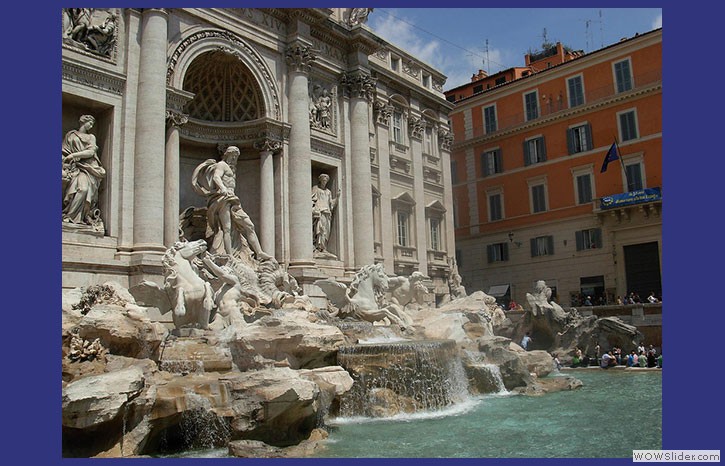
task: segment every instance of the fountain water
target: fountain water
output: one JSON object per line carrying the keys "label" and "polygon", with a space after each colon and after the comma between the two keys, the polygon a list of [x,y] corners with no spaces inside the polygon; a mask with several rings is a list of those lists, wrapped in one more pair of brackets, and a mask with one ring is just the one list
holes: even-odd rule
{"label": "fountain water", "polygon": [[351,416],[386,417],[403,412],[407,413],[441,409],[468,398],[468,384],[462,364],[457,354],[456,343],[452,340],[423,340],[421,341],[397,341],[385,343],[363,344],[340,347],[338,354],[338,363],[350,372],[355,382],[352,389],[342,397],[339,414],[346,417]]}

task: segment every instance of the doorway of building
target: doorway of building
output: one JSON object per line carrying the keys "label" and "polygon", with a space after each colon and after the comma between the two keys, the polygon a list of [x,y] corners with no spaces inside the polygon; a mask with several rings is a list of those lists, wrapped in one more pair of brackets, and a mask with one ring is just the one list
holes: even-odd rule
{"label": "doorway of building", "polygon": [[632,245],[624,246],[625,273],[627,288],[627,294],[634,292],[638,294],[642,300],[647,297],[653,290],[656,296],[661,296],[661,279],[659,253],[659,247],[657,242],[650,242]]}
{"label": "doorway of building", "polygon": [[583,306],[588,296],[592,305],[599,305],[606,304],[605,287],[604,276],[600,275],[601,276],[580,277],[580,302],[576,305]]}

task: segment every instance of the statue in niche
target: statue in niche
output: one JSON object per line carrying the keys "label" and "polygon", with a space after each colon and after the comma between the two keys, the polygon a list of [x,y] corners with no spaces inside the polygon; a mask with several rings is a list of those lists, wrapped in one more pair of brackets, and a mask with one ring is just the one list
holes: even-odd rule
{"label": "statue in niche", "polygon": [[354,26],[362,24],[366,22],[370,13],[375,9],[372,8],[351,8],[350,14],[348,20],[348,26]]}
{"label": "statue in niche", "polygon": [[65,135],[62,145],[62,185],[63,189],[62,216],[64,222],[79,225],[88,225],[99,231],[103,231],[103,225],[97,204],[100,184],[106,173],[100,162],[98,155],[98,149],[95,136],[89,132],[95,123],[95,118],[90,115],[82,115],[79,120],[79,129],[70,131]]}
{"label": "statue in niche", "polygon": [[210,243],[210,253],[215,254],[225,254],[231,256],[245,248],[239,242],[243,238],[259,260],[266,260],[273,259],[269,255],[263,252],[253,224],[247,213],[242,208],[240,199],[235,195],[236,177],[236,164],[241,151],[235,146],[229,146],[225,151],[220,162],[210,158],[198,166],[194,171],[192,177],[192,185],[195,192],[207,198],[207,238],[211,238]]}
{"label": "statue in niche", "polygon": [[315,85],[312,94],[310,112],[310,122],[312,127],[323,129],[331,129],[332,125],[332,98],[328,89],[323,88],[319,85]]}
{"label": "statue in niche", "polygon": [[331,190],[327,188],[330,177],[324,173],[318,176],[319,183],[313,187],[311,196],[313,209],[312,211],[313,219],[313,236],[315,253],[319,255],[332,255],[327,250],[327,245],[331,231],[331,224],[332,214],[338,202],[341,192],[339,188],[337,191],[337,196],[333,197]]}

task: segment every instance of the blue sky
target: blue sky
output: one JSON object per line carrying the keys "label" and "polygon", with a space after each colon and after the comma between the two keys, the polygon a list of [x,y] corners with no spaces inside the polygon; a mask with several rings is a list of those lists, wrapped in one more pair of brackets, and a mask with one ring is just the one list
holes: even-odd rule
{"label": "blue sky", "polygon": [[[524,65],[524,56],[528,51],[540,49],[546,29],[546,39],[553,43],[559,41],[575,50],[593,51],[639,33],[643,33],[662,26],[662,8],[474,8],[375,8],[368,18],[368,26],[382,37],[443,72],[448,78],[444,89],[449,89],[470,81],[470,77],[481,68],[492,74],[511,67]],[[486,40],[488,40],[488,53],[486,53]]]}

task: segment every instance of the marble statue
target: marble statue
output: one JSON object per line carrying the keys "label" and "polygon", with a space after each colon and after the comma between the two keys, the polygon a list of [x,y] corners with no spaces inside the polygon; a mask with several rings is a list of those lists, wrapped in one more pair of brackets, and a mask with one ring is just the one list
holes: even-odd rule
{"label": "marble statue", "polygon": [[250,287],[243,286],[238,274],[229,266],[215,264],[213,255],[207,254],[201,259],[204,265],[221,283],[215,293],[216,314],[210,319],[212,322],[212,328],[225,328],[238,322],[244,322],[244,314],[259,306],[259,297],[250,291]]}
{"label": "marble statue", "polygon": [[328,89],[325,89],[318,85],[315,85],[313,91],[313,95],[311,96],[310,117],[311,126],[316,128],[325,129],[330,129],[332,124],[332,98]]}
{"label": "marble statue", "polygon": [[98,149],[95,136],[89,132],[95,123],[95,118],[90,115],[82,115],[79,120],[79,129],[70,131],[65,135],[62,145],[62,184],[63,188],[62,215],[63,221],[72,224],[88,225],[103,232],[103,227],[98,206],[98,195],[101,181],[106,176],[106,171],[101,165],[98,155]]}
{"label": "marble statue", "polygon": [[313,232],[314,248],[316,253],[328,254],[327,247],[331,231],[331,224],[332,214],[338,202],[341,191],[337,189],[337,196],[333,198],[331,190],[326,187],[330,179],[329,175],[324,173],[318,176],[319,181],[319,185],[313,186],[311,198],[313,207],[312,211],[313,219]]}
{"label": "marble statue", "polygon": [[109,13],[101,24],[88,26],[83,42],[89,50],[94,51],[101,55],[110,56],[115,44],[116,38],[115,33],[117,26],[117,16]]}
{"label": "marble statue", "polygon": [[240,243],[242,237],[259,260],[271,259],[269,255],[263,252],[253,224],[247,213],[242,208],[240,199],[235,195],[236,179],[236,164],[241,151],[235,146],[230,146],[225,150],[221,162],[210,158],[197,166],[192,175],[192,186],[195,192],[207,198],[207,236],[211,238],[209,251],[214,254],[226,254],[231,256],[243,249]]}
{"label": "marble statue", "polygon": [[348,25],[353,26],[366,23],[369,15],[375,9],[371,8],[351,8],[350,14],[348,20]]}
{"label": "marble statue", "polygon": [[412,327],[412,319],[398,304],[385,302],[385,293],[389,287],[389,277],[385,274],[382,264],[375,264],[362,267],[356,274],[348,288],[333,278],[317,280],[314,284],[322,289],[333,306],[338,309],[332,316],[339,317],[350,317],[374,323],[387,321],[396,324],[405,329]]}
{"label": "marble statue", "polygon": [[94,10],[90,8],[67,8],[63,9],[64,15],[64,30],[63,34],[64,38],[70,39],[79,42],[84,38],[87,30],[91,23],[91,16]]}
{"label": "marble statue", "polygon": [[448,283],[450,292],[450,297],[452,300],[465,297],[467,296],[466,290],[462,283],[462,278],[459,274],[457,264],[455,259],[451,259],[451,263],[450,274]]}
{"label": "marble statue", "polygon": [[421,306],[426,306],[426,297],[429,291],[426,286],[422,283],[427,277],[419,271],[414,271],[409,277],[401,276],[389,278],[389,289],[391,292],[391,302],[400,306],[405,309],[410,304]]}
{"label": "marble statue", "polygon": [[[173,312],[172,317],[174,324],[177,329],[186,327],[206,329],[212,317],[212,311],[215,307],[215,297],[211,285],[200,276],[199,267],[195,260],[207,250],[206,240],[195,240],[197,241],[176,242],[164,255],[162,261],[165,278],[165,288]],[[165,309],[158,309],[163,313]]]}
{"label": "marble statue", "polygon": [[551,301],[552,289],[546,285],[544,280],[536,281],[534,293],[526,293],[526,297],[529,307],[530,312],[535,316],[540,315],[544,315],[548,312],[552,314],[556,319],[564,319],[566,315],[566,311],[555,302]]}

